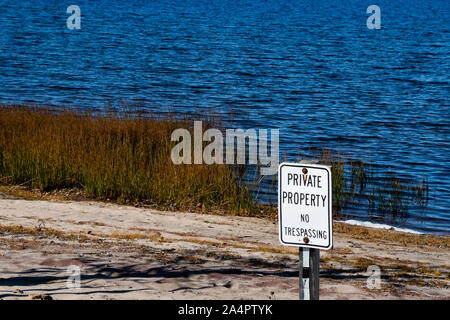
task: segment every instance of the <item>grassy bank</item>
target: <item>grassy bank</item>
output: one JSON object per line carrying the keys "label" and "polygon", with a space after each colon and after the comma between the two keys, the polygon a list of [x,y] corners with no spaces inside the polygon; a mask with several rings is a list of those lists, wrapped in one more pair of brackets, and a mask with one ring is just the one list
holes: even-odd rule
{"label": "grassy bank", "polygon": [[[171,133],[178,128],[192,128],[193,119],[179,120],[168,116],[160,117],[145,115],[127,110],[94,115],[88,112],[71,110],[54,110],[16,106],[0,106],[0,184],[20,186],[45,192],[67,189],[75,189],[90,197],[104,200],[108,199],[125,203],[136,202],[173,210],[216,211],[232,214],[276,216],[277,210],[275,206],[259,205],[254,200],[259,190],[259,177],[253,177],[245,166],[209,165],[174,165],[170,157],[171,151],[176,142],[170,141]],[[342,217],[344,211],[352,207],[363,208],[370,214],[406,217],[410,206],[426,208],[429,190],[426,180],[416,181],[398,177],[394,172],[384,172],[384,177],[377,174],[371,165],[360,161],[356,161],[329,150],[321,150],[311,154],[321,163],[330,165],[332,169],[333,191],[333,209],[335,217]],[[277,177],[273,176],[270,188],[274,195],[277,191]],[[213,120],[203,123],[207,127],[221,127]],[[254,178],[255,183],[247,183]]]}
{"label": "grassy bank", "polygon": [[142,202],[176,210],[196,209],[221,210],[235,214],[248,214],[257,211],[245,186],[237,182],[231,168],[224,165],[173,165],[169,153],[175,143],[170,141],[172,131],[178,128],[188,128],[192,126],[192,121],[177,120],[170,118],[144,117],[134,113],[114,113],[93,115],[87,112],[64,110],[60,111],[16,106],[0,107],[0,183],[4,184],[21,185],[44,191],[67,188],[77,188],[94,198],[117,200],[121,202]]}

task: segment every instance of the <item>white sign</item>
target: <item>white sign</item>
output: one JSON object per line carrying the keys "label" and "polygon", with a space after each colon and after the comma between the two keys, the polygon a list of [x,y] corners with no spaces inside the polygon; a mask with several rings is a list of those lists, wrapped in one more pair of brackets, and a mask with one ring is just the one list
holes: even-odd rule
{"label": "white sign", "polygon": [[279,239],[282,244],[287,245],[324,249],[327,250],[332,248],[332,184],[331,171],[328,166],[312,164],[290,163],[280,163],[278,170],[279,177],[278,182],[278,202],[279,224]]}

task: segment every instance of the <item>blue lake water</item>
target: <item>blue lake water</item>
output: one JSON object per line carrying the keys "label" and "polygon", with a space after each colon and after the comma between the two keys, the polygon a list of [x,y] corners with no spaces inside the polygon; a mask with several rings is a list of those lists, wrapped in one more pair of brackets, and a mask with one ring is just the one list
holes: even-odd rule
{"label": "blue lake water", "polygon": [[[233,127],[250,128],[280,128],[280,154],[291,157],[312,147],[324,146],[345,152],[358,159],[370,159],[381,169],[392,169],[412,178],[428,177],[432,197],[425,212],[411,212],[404,226],[427,232],[450,235],[450,172],[448,164],[450,153],[449,105],[450,79],[450,4],[449,0],[373,1],[230,1],[76,1],[0,1],[0,103],[27,103],[61,105],[83,108],[102,108],[106,105],[132,102],[153,110],[193,114],[222,113],[225,119],[233,119]],[[66,26],[66,7],[76,3],[81,9],[81,30],[69,30]],[[381,9],[381,30],[369,30],[366,25],[366,7],[376,3]],[[364,212],[349,212],[365,220]]]}

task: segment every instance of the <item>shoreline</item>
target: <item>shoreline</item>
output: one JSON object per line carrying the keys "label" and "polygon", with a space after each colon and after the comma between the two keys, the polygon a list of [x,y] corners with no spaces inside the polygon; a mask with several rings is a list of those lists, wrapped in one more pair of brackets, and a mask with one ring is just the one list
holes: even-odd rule
{"label": "shoreline", "polygon": [[[19,105],[0,106],[0,135],[4,137],[0,143],[0,183],[6,185],[21,185],[45,194],[50,190],[55,193],[69,189],[77,189],[82,197],[103,200],[150,205],[166,210],[215,212],[246,216],[277,216],[277,208],[258,201],[259,192],[276,194],[274,177],[265,180],[263,176],[253,176],[250,164],[238,168],[232,165],[216,163],[197,165],[180,164],[173,159],[173,151],[179,149],[181,141],[175,145],[171,135],[181,129],[189,137],[196,128],[188,118],[177,120],[169,114],[163,117],[145,116],[131,106],[118,110],[97,114],[87,111],[62,108],[57,110]],[[428,220],[417,220],[416,209],[426,210],[429,198],[429,185],[425,177],[403,177],[391,169],[380,176],[373,168],[373,163],[328,149],[308,152],[319,162],[332,167],[331,173],[333,182],[333,214],[337,219],[345,218],[344,213],[347,203],[352,207],[357,206],[369,215],[403,219],[410,216],[416,226]],[[220,121],[211,116],[205,123],[205,128],[220,128]],[[429,230],[439,232],[440,228]],[[299,155],[297,160],[304,159]]]}
{"label": "shoreline", "polygon": [[349,219],[347,220],[343,220],[335,221],[333,222],[343,223],[351,225],[361,226],[376,229],[384,229],[393,230],[399,232],[409,233],[414,234],[434,234],[432,233],[427,233],[407,228],[396,227],[396,226],[383,223],[378,223],[369,221],[353,219]]}
{"label": "shoreline", "polygon": [[[0,268],[0,299],[28,299],[48,295],[55,299],[246,299],[298,299],[298,251],[296,247],[281,246],[278,241],[277,222],[267,218],[166,211],[97,201],[27,200],[3,194],[0,198],[0,240],[2,244]],[[321,251],[321,299],[450,299],[449,278],[450,238],[443,236],[421,235],[335,223],[334,227],[335,247],[329,251]],[[82,269],[80,290],[66,288],[67,267],[71,265],[78,265]],[[367,289],[368,267],[374,265],[381,268],[381,288]]]}
{"label": "shoreline", "polygon": [[[43,192],[38,189],[29,190],[29,188],[21,186],[8,186],[0,184],[0,200],[3,197],[33,200],[80,201],[90,201],[115,204],[120,205],[127,205],[166,211],[167,208],[143,202],[129,203],[124,203],[113,200],[102,200],[96,199],[85,194],[80,190],[68,190],[64,189],[60,190],[54,190],[50,192]],[[391,230],[403,233],[406,233],[418,235],[427,235],[441,237],[450,237],[443,234],[439,234],[428,232],[420,231],[409,228],[400,227],[384,223],[368,221],[366,220],[359,220],[352,218],[345,220],[333,218],[333,223],[340,223],[348,225],[365,227],[376,230]],[[196,211],[186,210],[189,212],[195,212],[201,214],[214,214],[235,216],[232,214],[217,210],[202,210]],[[257,217],[267,218],[271,220],[278,219],[277,215],[272,215],[268,212],[264,212]]]}

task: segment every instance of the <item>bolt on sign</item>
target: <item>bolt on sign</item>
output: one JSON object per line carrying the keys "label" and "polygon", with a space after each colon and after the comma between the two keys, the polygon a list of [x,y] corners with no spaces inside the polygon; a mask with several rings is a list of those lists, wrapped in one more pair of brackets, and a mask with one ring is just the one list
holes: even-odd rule
{"label": "bolt on sign", "polygon": [[279,239],[282,244],[287,245],[321,249],[327,250],[332,248],[332,183],[330,167],[324,165],[295,163],[280,163],[278,170],[279,177],[278,182],[278,203],[279,225]]}

